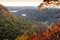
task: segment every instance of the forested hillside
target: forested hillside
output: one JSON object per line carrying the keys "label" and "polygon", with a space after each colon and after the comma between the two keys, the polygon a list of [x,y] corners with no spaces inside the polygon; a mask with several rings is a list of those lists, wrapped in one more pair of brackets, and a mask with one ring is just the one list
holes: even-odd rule
{"label": "forested hillside", "polygon": [[29,22],[21,18],[16,16],[16,15],[10,13],[4,6],[0,5],[0,40],[7,39],[12,40],[16,38],[18,36],[20,36],[26,32],[24,31],[29,31],[29,30],[32,26],[33,23],[31,22]]}
{"label": "forested hillside", "polygon": [[[58,10],[57,8],[53,9],[52,8],[50,9],[45,10],[47,9],[44,10],[43,8],[42,10],[36,9],[29,9],[18,11],[13,14],[17,14],[16,15],[27,20],[34,21],[41,21],[46,22],[47,21],[49,23],[54,22],[58,19],[60,18],[60,7]],[[25,16],[22,15],[25,14]]]}
{"label": "forested hillside", "polygon": [[[9,12],[9,10],[5,7],[3,5],[0,4],[0,40],[60,40],[60,31],[59,30],[60,30],[60,9],[57,9],[56,10],[54,9],[52,10],[52,9],[49,9],[49,10],[40,13],[40,10],[37,11],[37,10],[34,9],[34,10],[30,10],[26,12],[26,11],[21,12],[19,11],[19,13],[16,14],[16,15],[11,13],[11,12]],[[19,15],[19,13],[21,14],[26,14],[31,16],[27,16],[26,20],[25,17],[22,17],[21,15]],[[49,22],[51,22],[49,26],[46,22],[44,22],[49,20]],[[33,21],[29,21],[31,18]],[[18,16],[16,16],[18,14]],[[32,18],[35,18],[35,19]],[[37,13],[35,14],[35,13]],[[20,16],[18,17],[18,16]],[[35,20],[35,19],[37,19]],[[38,20],[40,20],[38,21]],[[29,14],[28,14],[29,13]],[[33,17],[32,17],[33,16]],[[37,17],[37,18],[36,17]],[[28,19],[29,19],[29,20]],[[52,21],[52,22],[51,22]]]}

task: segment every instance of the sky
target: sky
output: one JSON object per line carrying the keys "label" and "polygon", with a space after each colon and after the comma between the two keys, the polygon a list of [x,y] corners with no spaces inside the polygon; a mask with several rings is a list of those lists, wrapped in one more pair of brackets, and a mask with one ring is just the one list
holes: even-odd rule
{"label": "sky", "polygon": [[42,4],[42,0],[0,0],[0,4],[1,4],[5,6],[38,6],[41,2]]}

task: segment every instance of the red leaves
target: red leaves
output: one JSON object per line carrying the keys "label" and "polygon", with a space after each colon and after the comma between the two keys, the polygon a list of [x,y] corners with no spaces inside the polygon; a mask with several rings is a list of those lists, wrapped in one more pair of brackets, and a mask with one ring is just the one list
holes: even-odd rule
{"label": "red leaves", "polygon": [[37,35],[38,34],[35,33],[31,34],[29,40],[36,40]]}
{"label": "red leaves", "polygon": [[41,27],[38,29],[42,31],[42,28]]}
{"label": "red leaves", "polygon": [[[39,34],[35,32],[32,32],[34,33],[29,36],[29,40],[42,40],[46,38],[47,37],[51,36],[54,32],[60,28],[60,22],[55,23],[57,24],[53,24],[49,26],[51,27],[44,32]],[[39,31],[43,31],[43,30],[40,26]]]}
{"label": "red leaves", "polygon": [[60,27],[60,21],[59,21],[55,24],[58,24],[56,25]]}
{"label": "red leaves", "polygon": [[53,33],[60,28],[60,22],[57,22],[57,26],[56,24],[53,25],[49,25],[52,26],[43,33],[39,35],[41,36],[38,36],[43,39],[44,38],[49,36]]}

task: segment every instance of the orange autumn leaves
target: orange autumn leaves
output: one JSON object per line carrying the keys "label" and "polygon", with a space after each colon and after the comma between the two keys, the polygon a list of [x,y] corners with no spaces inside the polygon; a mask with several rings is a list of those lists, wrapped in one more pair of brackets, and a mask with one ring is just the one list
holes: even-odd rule
{"label": "orange autumn leaves", "polygon": [[[50,27],[44,32],[43,33],[39,33],[33,32],[32,34],[28,35],[29,34],[24,34],[21,36],[16,38],[15,40],[43,40],[47,37],[48,37],[60,28],[60,21],[58,21],[58,22],[54,24],[55,23],[51,23]],[[40,29],[42,30],[41,27]]]}
{"label": "orange autumn leaves", "polygon": [[14,40],[28,40],[29,36],[27,35],[23,35],[18,37]]}

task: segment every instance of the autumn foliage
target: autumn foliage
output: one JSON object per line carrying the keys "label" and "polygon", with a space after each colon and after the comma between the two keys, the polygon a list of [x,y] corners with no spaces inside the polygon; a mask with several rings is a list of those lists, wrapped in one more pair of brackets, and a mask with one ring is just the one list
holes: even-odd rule
{"label": "autumn foliage", "polygon": [[[24,40],[45,40],[47,37],[51,36],[52,34],[55,33],[57,30],[60,29],[60,21],[56,22],[56,23],[51,23],[51,25],[49,27],[45,32],[39,34],[38,33],[34,32],[26,37],[26,36],[25,37],[22,35],[22,37],[20,37],[21,40],[25,39]],[[19,37],[18,38],[19,38]],[[22,39],[21,38],[22,38]]]}
{"label": "autumn foliage", "polygon": [[[21,18],[16,16],[17,15],[10,14],[10,13],[4,6],[0,5],[0,10],[1,8],[0,13],[0,40],[46,40],[44,39],[49,38],[50,40],[51,35],[52,35],[56,33],[57,35],[57,31],[59,35],[60,33],[60,31],[57,30],[60,30],[60,21],[58,21],[54,23],[50,23],[52,24],[48,25],[49,24],[45,25],[47,24],[43,22],[39,23],[41,22],[36,23],[38,22],[34,23],[33,21],[33,23],[29,21],[27,21]],[[59,38],[60,38],[58,34],[57,38]],[[55,39],[53,38],[52,36],[53,40]],[[37,27],[37,25],[38,25],[38,26]],[[54,36],[55,36],[56,35],[54,35]],[[60,39],[59,39],[59,40],[60,40]]]}

